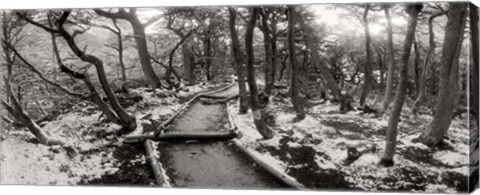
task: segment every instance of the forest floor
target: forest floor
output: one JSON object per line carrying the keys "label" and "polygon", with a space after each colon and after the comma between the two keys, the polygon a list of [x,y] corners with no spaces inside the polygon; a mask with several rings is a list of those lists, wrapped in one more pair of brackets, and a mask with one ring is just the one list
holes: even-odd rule
{"label": "forest floor", "polygon": [[[338,190],[359,190],[380,191],[389,190],[432,192],[463,192],[467,190],[468,182],[468,160],[469,142],[468,120],[456,118],[452,123],[444,147],[431,149],[419,143],[412,143],[412,139],[418,137],[424,125],[428,124],[433,118],[429,115],[421,115],[416,119],[411,118],[408,109],[403,110],[399,130],[397,152],[394,159],[396,163],[393,167],[385,168],[377,166],[383,148],[388,120],[359,112],[339,113],[337,104],[327,102],[307,109],[307,117],[299,122],[293,122],[295,113],[288,99],[272,97],[271,105],[277,116],[276,136],[269,140],[263,140],[254,127],[251,112],[244,115],[238,115],[238,103],[234,102],[228,108],[243,135],[240,142],[271,165],[291,176],[308,188]],[[79,102],[54,120],[41,124],[44,130],[53,137],[61,139],[68,143],[67,147],[49,147],[37,143],[32,134],[24,128],[10,128],[0,136],[0,184],[72,185],[82,184],[97,185],[154,185],[155,181],[145,156],[143,145],[123,144],[124,135],[118,135],[119,126],[103,122],[101,114],[92,104]],[[131,93],[142,96],[142,101],[130,102],[127,111],[134,113],[139,127],[132,134],[147,132],[173,114],[188,99],[198,92],[220,87],[207,85],[201,87],[197,85],[189,87],[189,91],[177,94],[153,91],[143,88],[133,89]],[[358,159],[347,159],[347,152],[353,148],[358,151]]]}
{"label": "forest floor", "polygon": [[[455,119],[452,123],[445,142],[442,147],[431,149],[420,143],[413,143],[411,140],[419,136],[424,125],[428,124],[433,118],[428,115],[421,115],[416,119],[410,118],[408,108],[404,108],[399,126],[398,142],[394,159],[396,164],[392,167],[382,167],[378,166],[385,143],[385,135],[388,124],[388,118],[377,118],[372,114],[364,114],[359,111],[353,111],[343,114],[338,112],[339,105],[328,102],[307,109],[307,117],[299,122],[292,122],[296,115],[288,99],[274,98],[270,105],[272,110],[276,115],[276,136],[269,140],[264,140],[256,130],[253,123],[251,111],[244,115],[238,115],[238,102],[230,105],[229,110],[234,113],[233,118],[242,134],[241,143],[277,169],[293,177],[308,188],[336,190],[399,191],[434,192],[465,192],[468,187],[468,179],[469,171],[468,162],[469,140],[468,119]],[[359,158],[347,158],[347,151],[351,152]]]}
{"label": "forest floor", "polygon": [[[118,134],[121,126],[104,122],[101,113],[91,103],[82,101],[65,111],[54,120],[40,124],[48,135],[66,142],[66,147],[53,146],[49,147],[38,143],[33,135],[25,128],[8,127],[1,135],[0,144],[0,184],[71,185],[155,185],[155,180],[145,156],[144,147],[140,144],[123,144],[124,135]],[[174,92],[158,90],[153,91],[146,88],[138,88],[130,91],[129,95],[118,94],[120,98],[126,100],[122,103],[130,113],[135,113],[138,127],[132,134],[137,134],[147,131],[163,121],[178,110],[184,102],[199,92],[208,91],[225,85],[196,85],[185,88],[189,91],[181,91],[175,95]],[[128,95],[142,96],[142,100],[132,101],[127,97],[121,98]]]}

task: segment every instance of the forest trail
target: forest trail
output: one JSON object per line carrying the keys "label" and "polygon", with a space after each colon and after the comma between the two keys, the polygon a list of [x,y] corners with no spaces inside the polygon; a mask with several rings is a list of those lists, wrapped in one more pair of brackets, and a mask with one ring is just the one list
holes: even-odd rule
{"label": "forest trail", "polygon": [[[157,143],[161,161],[173,186],[178,187],[211,188],[247,188],[252,189],[285,187],[285,185],[276,179],[266,171],[256,164],[247,156],[241,152],[238,148],[227,141],[214,142],[214,141],[203,142],[193,141],[175,142],[163,142]],[[169,127],[165,134],[172,133],[223,133],[229,131],[228,126],[228,119],[225,103],[210,103],[206,104],[211,98],[199,98],[194,100],[188,109],[177,117]],[[238,87],[236,84],[224,90],[207,95],[218,98],[227,98],[238,94]]]}

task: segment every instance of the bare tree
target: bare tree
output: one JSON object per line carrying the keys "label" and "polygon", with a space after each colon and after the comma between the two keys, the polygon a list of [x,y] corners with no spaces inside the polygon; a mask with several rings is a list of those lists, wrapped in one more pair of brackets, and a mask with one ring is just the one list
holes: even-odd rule
{"label": "bare tree", "polygon": [[273,131],[266,124],[264,120],[264,114],[258,99],[258,93],[254,73],[254,68],[253,64],[254,60],[253,41],[253,33],[259,11],[259,8],[250,8],[250,17],[248,20],[245,37],[245,43],[247,63],[246,62],[247,78],[248,84],[250,92],[250,102],[255,125],[260,134],[266,139],[271,139],[274,135]]}
{"label": "bare tree", "polygon": [[145,28],[154,23],[161,18],[159,17],[155,17],[143,24],[139,19],[137,15],[137,8],[129,8],[128,13],[124,8],[120,8],[117,12],[113,13],[107,12],[100,9],[94,9],[95,13],[101,16],[113,19],[122,19],[126,20],[131,24],[137,48],[138,53],[142,67],[142,69],[148,82],[151,87],[155,88],[162,87],[159,79],[155,73],[151,63],[146,40]]}
{"label": "bare tree", "polygon": [[245,67],[244,55],[241,51],[240,44],[236,28],[236,17],[237,13],[235,9],[231,7],[228,7],[229,15],[230,13],[229,27],[231,38],[231,42],[232,52],[236,66],[240,98],[239,114],[246,114],[248,110],[248,106],[246,86],[245,79]]}
{"label": "bare tree", "polygon": [[450,3],[449,6],[449,14],[442,51],[441,69],[440,76],[440,85],[437,103],[435,107],[436,110],[433,121],[429,124],[424,132],[419,136],[419,141],[428,146],[435,146],[440,143],[450,126],[452,119],[454,110],[455,110],[458,103],[458,97],[459,88],[458,84],[459,78],[459,58],[464,37],[468,4]]}
{"label": "bare tree", "polygon": [[270,25],[268,23],[270,13],[266,10],[269,8],[262,8],[260,13],[261,17],[261,23],[260,28],[263,33],[264,42],[265,58],[265,67],[264,71],[265,75],[265,87],[264,91],[266,95],[270,96],[274,86],[274,79],[275,73],[274,58],[272,40],[273,42],[272,38],[271,34],[272,34]]}
{"label": "bare tree", "polygon": [[381,113],[382,112],[386,112],[390,104],[392,97],[393,85],[394,75],[395,63],[394,54],[393,41],[392,24],[388,5],[384,4],[383,3],[382,7],[385,13],[385,14],[387,21],[387,37],[388,35],[387,42],[388,63],[387,78],[386,87],[384,99],[382,103]]}
{"label": "bare tree", "polygon": [[[64,145],[65,143],[59,140],[48,137],[38,124],[34,121],[22,107],[14,93],[11,85],[13,69],[14,59],[11,57],[15,55],[10,48],[13,48],[12,44],[23,29],[23,25],[16,22],[12,22],[12,16],[4,11],[2,13],[2,31],[3,37],[2,44],[2,48],[5,55],[5,59],[7,67],[7,74],[4,78],[4,82],[7,95],[9,102],[2,100],[1,103],[5,110],[10,114],[18,121],[26,126],[30,131],[38,139],[39,143],[46,145]],[[6,46],[10,44],[10,47]]]}
{"label": "bare tree", "polygon": [[[52,34],[52,39],[54,42],[54,34],[59,35],[64,38],[72,52],[82,61],[92,64],[96,69],[97,74],[102,87],[109,101],[111,108],[114,112],[110,112],[106,103],[102,99],[89,79],[87,75],[73,72],[64,66],[60,66],[63,72],[66,72],[75,77],[83,80],[91,92],[91,98],[107,116],[113,122],[121,125],[125,131],[129,131],[134,130],[137,126],[135,118],[126,112],[120,104],[108,82],[102,60],[94,55],[88,54],[83,50],[80,49],[75,40],[75,37],[80,34],[84,33],[87,31],[76,30],[71,34],[69,33],[64,25],[71,13],[71,10],[63,10],[56,21],[49,22],[50,26],[46,26],[29,18],[24,12],[17,12],[18,16],[35,26],[39,27]],[[57,60],[61,65],[61,60],[58,54],[58,48],[56,51],[54,45],[54,49],[57,54]],[[54,23],[56,28],[52,28],[52,22]]]}
{"label": "bare tree", "polygon": [[306,116],[305,109],[299,96],[298,87],[299,89],[298,81],[299,67],[298,69],[299,64],[296,57],[295,48],[295,43],[294,39],[295,35],[294,29],[296,21],[297,16],[296,15],[295,6],[288,6],[288,31],[287,35],[289,56],[291,68],[290,71],[290,89],[289,91],[293,106],[297,113],[296,120],[303,120]]}
{"label": "bare tree", "polygon": [[365,35],[365,43],[366,57],[366,61],[364,64],[364,80],[361,94],[359,102],[361,108],[365,106],[365,101],[369,94],[372,87],[373,81],[372,71],[372,67],[371,63],[372,63],[371,57],[372,59],[371,48],[371,39],[369,25],[368,14],[370,9],[370,5],[368,2],[365,6],[365,10],[363,15],[363,19]]}
{"label": "bare tree", "polygon": [[433,20],[437,17],[444,15],[446,12],[441,11],[441,12],[436,13],[431,15],[428,20],[429,42],[429,46],[423,65],[423,70],[421,75],[420,78],[417,98],[412,106],[412,112],[415,117],[417,116],[418,110],[419,105],[424,101],[426,92],[426,82],[428,74],[428,70],[430,69],[430,65],[433,60],[433,56],[435,49],[436,46],[435,41],[435,34],[433,28]]}
{"label": "bare tree", "polygon": [[416,29],[418,17],[419,12],[422,10],[423,6],[422,4],[408,4],[406,7],[406,12],[408,13],[409,17],[407,28],[406,36],[404,41],[402,57],[401,58],[400,76],[400,80],[395,97],[393,107],[391,111],[386,134],[386,144],[384,153],[381,159],[380,164],[384,166],[392,166],[394,163],[393,158],[395,153],[396,141],[397,143],[398,124],[405,97],[407,87],[408,73],[408,64]]}

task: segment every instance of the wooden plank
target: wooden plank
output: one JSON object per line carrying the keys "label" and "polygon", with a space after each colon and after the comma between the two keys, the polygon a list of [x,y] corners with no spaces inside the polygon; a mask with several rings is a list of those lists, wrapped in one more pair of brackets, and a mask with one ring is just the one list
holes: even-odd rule
{"label": "wooden plank", "polygon": [[287,185],[293,188],[300,190],[309,190],[304,185],[296,181],[295,179],[288,175],[273,167],[266,162],[262,161],[260,157],[253,153],[241,144],[238,140],[239,139],[233,139],[232,141],[234,145],[238,148],[264,169],[278,179]]}
{"label": "wooden plank", "polygon": [[149,159],[150,165],[151,166],[156,180],[156,184],[162,187],[166,187],[167,188],[171,187],[168,177],[165,170],[163,169],[162,165],[158,160],[156,155],[155,154],[155,150],[153,146],[153,141],[149,140],[145,140],[144,145],[146,150],[147,158]]}
{"label": "wooden plank", "polygon": [[156,135],[152,134],[145,134],[139,135],[127,136],[124,141],[126,143],[135,143],[148,139],[156,141],[171,141],[194,140],[226,140],[235,138],[237,135],[235,132],[231,131],[230,132],[220,133],[164,133]]}

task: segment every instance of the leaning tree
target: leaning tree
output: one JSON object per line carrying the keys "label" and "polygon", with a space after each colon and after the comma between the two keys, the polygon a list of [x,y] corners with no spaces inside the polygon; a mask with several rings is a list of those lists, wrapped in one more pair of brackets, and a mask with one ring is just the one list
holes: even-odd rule
{"label": "leaning tree", "polygon": [[440,87],[433,121],[429,124],[419,138],[420,142],[428,146],[435,146],[440,143],[450,126],[453,117],[453,113],[458,103],[459,85],[459,56],[460,56],[466,23],[466,17],[468,13],[467,9],[468,5],[461,3],[449,3],[449,17],[447,22],[442,51],[440,78]]}

